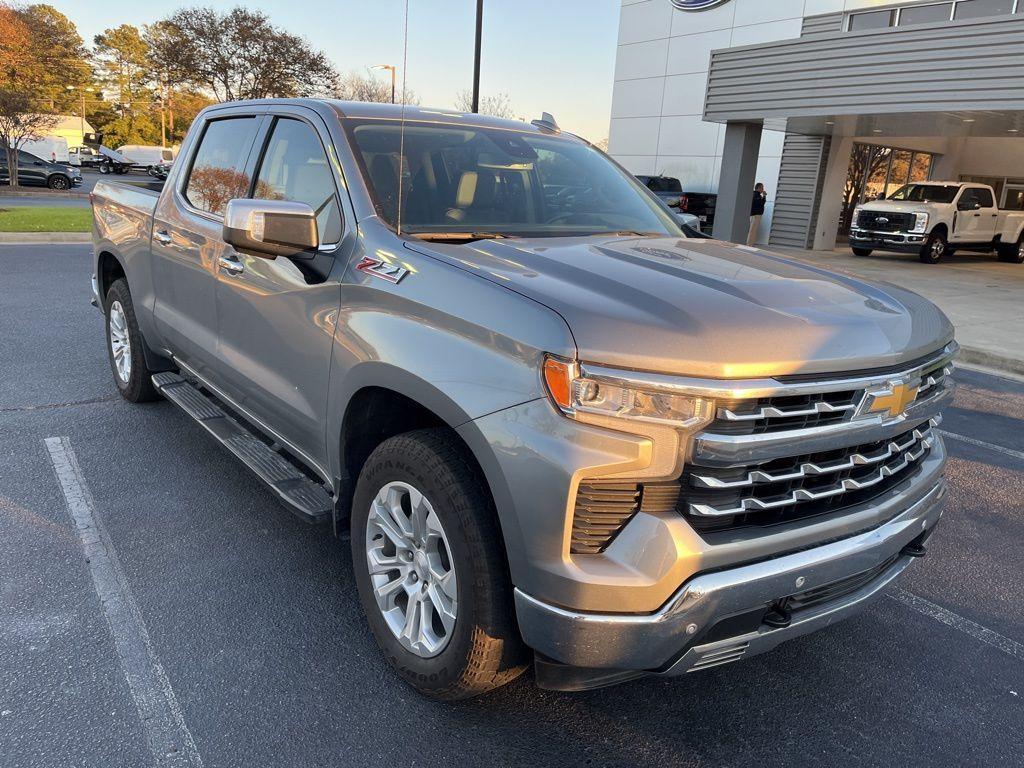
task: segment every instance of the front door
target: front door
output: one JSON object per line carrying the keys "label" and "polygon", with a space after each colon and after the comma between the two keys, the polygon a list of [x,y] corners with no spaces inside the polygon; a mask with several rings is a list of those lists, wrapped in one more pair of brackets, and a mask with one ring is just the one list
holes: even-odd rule
{"label": "front door", "polygon": [[956,205],[956,225],[951,241],[963,243],[979,243],[991,241],[995,235],[998,213],[992,193],[989,189],[977,187],[969,187],[962,190]]}
{"label": "front door", "polygon": [[235,264],[217,271],[217,309],[219,320],[219,357],[227,395],[272,434],[283,439],[315,466],[325,467],[324,426],[333,337],[340,301],[340,279],[354,236],[343,237],[343,217],[337,179],[325,149],[331,141],[320,118],[307,109],[271,106],[261,152],[256,164],[253,198],[306,202],[316,211],[320,246],[315,266],[309,259],[270,258],[238,253]]}
{"label": "front door", "polygon": [[177,358],[214,384],[218,384],[217,347],[216,272],[220,258],[233,257],[235,251],[222,240],[223,214],[230,199],[247,196],[251,177],[249,156],[263,117],[251,114],[216,113],[202,126],[198,141],[189,148],[190,161],[173,180],[173,195],[163,195],[155,213],[152,237],[154,284],[156,299],[154,313],[158,331]]}

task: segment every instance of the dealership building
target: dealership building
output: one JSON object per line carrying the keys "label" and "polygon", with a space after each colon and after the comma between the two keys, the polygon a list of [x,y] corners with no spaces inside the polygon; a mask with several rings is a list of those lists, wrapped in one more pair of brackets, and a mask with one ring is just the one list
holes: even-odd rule
{"label": "dealership building", "polygon": [[622,0],[609,145],[610,153],[633,173],[679,177],[685,192],[718,192],[714,236],[735,241],[746,240],[754,182],[764,182],[770,195],[757,242],[786,247],[830,249],[846,237],[853,207],[918,179],[957,179],[992,184],[1003,207],[1024,209],[1024,0],[965,0],[894,2],[874,0]]}

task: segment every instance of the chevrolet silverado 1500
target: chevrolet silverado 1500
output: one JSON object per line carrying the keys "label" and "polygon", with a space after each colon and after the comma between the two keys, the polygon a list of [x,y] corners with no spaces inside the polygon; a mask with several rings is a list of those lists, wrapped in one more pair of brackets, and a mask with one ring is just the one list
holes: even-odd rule
{"label": "chevrolet silverado 1500", "polygon": [[902,186],[887,199],[874,201],[858,207],[854,213],[850,237],[851,249],[855,255],[868,256],[875,249],[917,253],[921,262],[928,264],[937,263],[957,250],[988,252],[995,250],[1001,262],[1024,263],[1024,212],[1000,210],[996,205],[993,187],[984,184],[934,181],[913,183]]}
{"label": "chevrolet silverado 1500", "polygon": [[685,236],[662,203],[608,156],[545,120],[530,124],[437,110],[314,100],[271,100],[211,106],[197,117],[161,192],[103,182],[94,191],[95,303],[103,311],[113,380],[127,401],[170,400],[250,468],[294,514],[350,535],[352,569],[370,629],[388,662],[417,690],[443,699],[474,695],[509,681],[533,661],[540,686],[580,690],[644,675],[677,675],[737,660],[832,623],[862,607],[923,553],[942,512],[945,451],[936,426],[951,395],[952,326],[934,305],[907,290],[880,287],[750,248]]}

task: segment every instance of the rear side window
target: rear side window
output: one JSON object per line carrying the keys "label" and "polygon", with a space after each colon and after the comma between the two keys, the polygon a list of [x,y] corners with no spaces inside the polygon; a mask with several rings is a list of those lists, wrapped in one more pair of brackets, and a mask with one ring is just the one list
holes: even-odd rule
{"label": "rear side window", "polygon": [[342,220],[333,173],[318,135],[309,124],[295,119],[279,118],[275,124],[260,165],[254,197],[261,199],[285,200],[306,203],[316,212],[319,237],[321,244],[333,244],[341,240]]}
{"label": "rear side window", "polygon": [[223,215],[230,199],[247,197],[250,179],[245,172],[245,163],[256,132],[258,121],[254,116],[216,120],[208,123],[201,138],[183,194],[190,204],[196,208],[219,216]]}

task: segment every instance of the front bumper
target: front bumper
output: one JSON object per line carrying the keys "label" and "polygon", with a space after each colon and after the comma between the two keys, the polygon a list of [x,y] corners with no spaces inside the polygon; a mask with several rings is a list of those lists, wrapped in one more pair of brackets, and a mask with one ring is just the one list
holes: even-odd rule
{"label": "front bumper", "polygon": [[917,253],[926,242],[928,235],[922,233],[888,232],[875,231],[853,228],[849,237],[849,244],[854,247],[912,253]]}
{"label": "front bumper", "polygon": [[[886,502],[893,517],[877,528],[824,545],[759,562],[697,576],[687,581],[661,609],[652,614],[620,615],[577,612],[543,602],[517,589],[515,595],[519,625],[525,641],[542,655],[538,667],[538,682],[551,688],[576,689],[595,687],[647,674],[678,675],[765,652],[788,639],[822,628],[854,613],[884,589],[924,550],[920,548],[941,517],[946,490],[944,482],[938,479],[927,492],[908,505],[906,498],[896,497]],[[773,613],[787,605],[797,606],[783,624]],[[826,598],[814,602],[808,594]]]}

